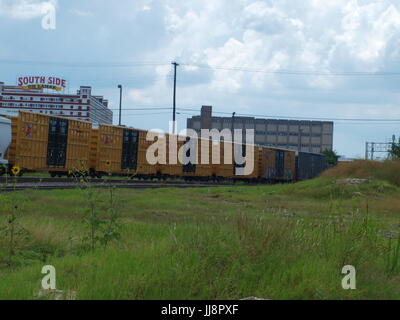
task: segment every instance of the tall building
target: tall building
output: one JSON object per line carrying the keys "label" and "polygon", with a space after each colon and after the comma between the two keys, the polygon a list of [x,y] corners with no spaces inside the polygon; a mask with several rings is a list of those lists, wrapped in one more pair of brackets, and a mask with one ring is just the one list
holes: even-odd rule
{"label": "tall building", "polygon": [[332,150],[333,146],[333,137],[334,123],[326,121],[287,120],[273,119],[260,119],[252,117],[216,117],[212,116],[212,106],[203,106],[201,110],[201,115],[192,117],[187,120],[187,128],[195,130],[199,136],[201,129],[216,129],[220,130],[227,129],[239,129],[243,130],[243,137],[245,137],[245,129],[253,129],[255,136],[255,144],[260,145],[277,147],[291,149],[304,152],[320,153],[326,149]]}
{"label": "tall building", "polygon": [[81,86],[79,90],[74,94],[67,94],[60,92],[60,89],[53,87],[56,92],[51,92],[50,90],[44,91],[51,86],[32,85],[28,89],[28,86],[6,86],[4,82],[0,82],[0,114],[13,115],[17,114],[19,110],[35,112],[52,115],[59,116],[88,121],[95,123],[112,124],[113,118],[113,113],[108,107],[108,101],[101,96],[92,95],[92,88],[88,86]]}

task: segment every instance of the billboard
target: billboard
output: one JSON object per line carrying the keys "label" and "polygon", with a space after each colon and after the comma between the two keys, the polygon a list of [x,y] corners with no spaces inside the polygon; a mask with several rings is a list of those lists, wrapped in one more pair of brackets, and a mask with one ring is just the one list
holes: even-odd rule
{"label": "billboard", "polygon": [[19,77],[18,80],[18,86],[25,90],[36,89],[49,89],[54,90],[60,92],[67,88],[67,83],[64,79],[56,77],[36,76],[25,76],[23,77]]}

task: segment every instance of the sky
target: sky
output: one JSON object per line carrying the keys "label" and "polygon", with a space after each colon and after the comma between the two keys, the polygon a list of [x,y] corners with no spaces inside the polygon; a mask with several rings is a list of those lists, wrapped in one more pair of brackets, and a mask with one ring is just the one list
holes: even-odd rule
{"label": "sky", "polygon": [[[334,148],[339,154],[349,157],[364,157],[366,141],[389,142],[393,135],[400,136],[400,2],[392,0],[263,0],[189,0],[183,1],[161,0],[51,0],[47,1],[21,0],[0,0],[0,81],[16,85],[16,77],[24,75],[39,75],[58,76],[67,79],[71,94],[81,85],[93,86],[93,93],[107,97],[114,112],[114,123],[118,122],[119,93],[118,84],[123,85],[123,124],[142,129],[167,129],[172,116],[172,103],[173,73],[172,60],[179,63],[177,74],[177,107],[196,111],[178,110],[178,128],[185,129],[187,117],[199,114],[202,105],[212,105],[215,112],[264,115],[268,117],[284,117],[343,119],[393,119],[392,122],[335,121]],[[55,7],[55,29],[44,29],[42,23],[43,17]]]}

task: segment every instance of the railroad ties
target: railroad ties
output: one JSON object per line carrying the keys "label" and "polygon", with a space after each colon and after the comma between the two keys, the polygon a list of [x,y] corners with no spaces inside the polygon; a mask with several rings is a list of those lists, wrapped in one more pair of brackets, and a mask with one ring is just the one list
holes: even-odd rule
{"label": "railroad ties", "polygon": [[82,180],[78,179],[60,178],[53,178],[13,177],[0,177],[0,191],[15,191],[31,189],[34,190],[45,190],[68,189],[83,189],[89,187],[87,186],[98,188],[108,188],[111,186],[119,188],[134,189],[145,189],[168,188],[201,188],[208,187],[231,186],[235,185],[232,182],[216,183],[177,181],[162,181],[158,182],[121,179],[86,179]]}

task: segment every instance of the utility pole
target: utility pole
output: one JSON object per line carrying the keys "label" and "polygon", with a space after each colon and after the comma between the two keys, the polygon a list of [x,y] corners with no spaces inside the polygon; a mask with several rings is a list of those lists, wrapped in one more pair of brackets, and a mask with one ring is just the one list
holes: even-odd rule
{"label": "utility pole", "polygon": [[374,159],[375,145],[374,141],[373,143],[372,141],[371,155],[371,159],[373,162]]}
{"label": "utility pole", "polygon": [[122,85],[118,85],[118,87],[120,90],[120,96],[119,111],[119,126],[121,126],[121,118],[122,102]]}
{"label": "utility pole", "polygon": [[231,130],[232,138],[232,143],[234,140],[234,121],[236,113],[237,112],[233,112],[232,117],[232,126]]}
{"label": "utility pole", "polygon": [[298,147],[298,151],[301,152],[302,148],[302,134],[303,130],[301,129],[301,125],[299,125],[299,134]]}
{"label": "utility pole", "polygon": [[177,70],[177,66],[179,66],[179,64],[175,62],[172,62],[172,64],[174,67],[174,81],[173,98],[173,130],[172,134],[175,134],[176,120],[176,88]]}

